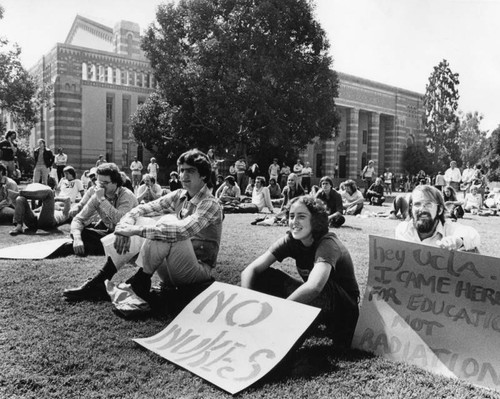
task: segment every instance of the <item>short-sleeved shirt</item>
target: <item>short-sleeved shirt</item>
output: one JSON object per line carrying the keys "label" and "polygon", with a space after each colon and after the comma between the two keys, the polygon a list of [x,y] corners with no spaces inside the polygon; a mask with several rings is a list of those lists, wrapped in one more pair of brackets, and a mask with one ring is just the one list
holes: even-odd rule
{"label": "short-sleeved shirt", "polygon": [[76,199],[81,196],[80,192],[84,190],[83,184],[80,179],[74,179],[70,181],[66,178],[62,178],[58,185],[59,191],[60,189],[59,196],[62,197],[66,197],[70,198],[72,203],[75,203]]}
{"label": "short-sleeved shirt", "polygon": [[323,189],[320,189],[316,195],[316,198],[321,199],[326,205],[328,210],[329,216],[337,212],[343,213],[343,204],[341,195],[335,189],[331,189],[328,197]]}
{"label": "short-sleeved shirt", "polygon": [[295,240],[288,232],[284,237],[275,242],[269,249],[270,253],[280,262],[289,257],[295,259],[298,273],[304,281],[307,281],[310,274],[315,264],[321,262],[329,263],[332,267],[327,283],[327,285],[337,285],[341,287],[353,298],[357,301],[359,299],[360,291],[355,276],[354,268],[351,256],[346,248],[334,233],[328,233],[322,237],[310,247],[306,247],[300,240]]}

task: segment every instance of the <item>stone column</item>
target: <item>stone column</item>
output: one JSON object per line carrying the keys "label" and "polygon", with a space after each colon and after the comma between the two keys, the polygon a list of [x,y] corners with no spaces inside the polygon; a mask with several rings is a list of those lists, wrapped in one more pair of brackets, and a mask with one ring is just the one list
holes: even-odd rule
{"label": "stone column", "polygon": [[333,139],[327,139],[323,144],[322,151],[324,155],[323,164],[323,173],[328,176],[332,176],[333,178],[334,172],[334,166],[337,161],[335,157],[335,153],[336,141]]}
{"label": "stone column", "polygon": [[388,116],[387,119],[385,134],[384,150],[385,166],[389,168],[395,174],[398,165],[397,162],[397,151],[396,122],[394,116]]}
{"label": "stone column", "polygon": [[380,120],[380,113],[371,112],[368,124],[368,150],[367,154],[368,160],[373,160],[375,163],[375,169],[378,176],[384,172],[384,165],[379,165],[379,146],[380,136],[379,132]]}
{"label": "stone column", "polygon": [[346,135],[347,151],[347,177],[351,179],[357,179],[359,172],[358,160],[359,126],[359,109],[355,108],[351,108],[348,110],[347,123]]}

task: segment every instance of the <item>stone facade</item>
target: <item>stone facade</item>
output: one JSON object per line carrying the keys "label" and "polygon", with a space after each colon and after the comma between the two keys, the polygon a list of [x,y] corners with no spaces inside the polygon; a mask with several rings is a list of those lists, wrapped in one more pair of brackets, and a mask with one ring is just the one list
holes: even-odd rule
{"label": "stone facade", "polygon": [[423,94],[418,93],[376,82],[339,72],[339,96],[336,100],[337,110],[342,118],[334,139],[311,144],[301,155],[304,161],[310,161],[316,178],[325,175],[334,175],[335,163],[339,165],[339,178],[359,178],[362,169],[370,159],[374,161],[378,176],[388,169],[394,173],[403,173],[402,160],[403,151],[409,143],[421,142],[425,140],[422,123],[423,107],[422,100]]}
{"label": "stone facade", "polygon": [[140,33],[138,24],[125,21],[121,21],[112,29],[77,15],[65,43],[59,43],[34,66],[30,71],[41,83],[53,86],[53,95],[50,105],[41,110],[41,121],[37,125],[30,139],[33,146],[39,138],[44,138],[52,149],[63,147],[68,156],[68,162],[81,172],[94,166],[99,155],[103,153],[108,161],[115,162],[126,171],[135,155],[147,164],[149,158],[135,142],[131,136],[130,127],[130,117],[153,91],[155,84],[150,64],[140,49]]}

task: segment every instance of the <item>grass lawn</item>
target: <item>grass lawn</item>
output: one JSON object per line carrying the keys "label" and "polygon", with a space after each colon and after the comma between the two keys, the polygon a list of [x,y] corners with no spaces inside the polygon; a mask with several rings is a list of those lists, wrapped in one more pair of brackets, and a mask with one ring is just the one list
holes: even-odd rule
{"label": "grass lawn", "polygon": [[[96,272],[103,264],[103,257],[71,257],[38,261],[0,260],[0,398],[218,398],[231,396],[212,385],[135,344],[131,339],[148,337],[162,330],[172,320],[167,316],[155,316],[139,321],[128,321],[115,316],[108,302],[86,303],[67,303],[60,296],[64,288],[77,285]],[[355,398],[499,398],[500,394],[472,386],[461,381],[442,378],[403,363],[396,363],[355,350],[335,352],[328,346],[330,342],[326,337],[314,336],[306,341],[294,358],[310,359],[302,366],[296,362],[280,369],[238,395],[242,398]],[[286,231],[285,227],[250,226],[256,215],[230,215],[225,218],[222,242],[215,277],[222,282],[238,284],[240,271]],[[346,227],[334,230],[350,251],[355,264],[358,281],[363,293],[366,285],[368,270],[368,238],[371,234],[392,237],[397,221],[374,218],[347,217]],[[497,233],[500,234],[500,217],[469,216],[460,223],[473,226],[479,231],[482,239],[481,253],[500,258],[500,247]],[[35,235],[12,237],[7,234],[11,226],[0,226],[0,248],[31,242],[64,237],[70,228],[66,225],[51,234],[40,231]],[[129,267],[121,271],[116,279],[121,281],[134,273],[135,268]],[[293,262],[285,261],[281,267],[294,273]]]}

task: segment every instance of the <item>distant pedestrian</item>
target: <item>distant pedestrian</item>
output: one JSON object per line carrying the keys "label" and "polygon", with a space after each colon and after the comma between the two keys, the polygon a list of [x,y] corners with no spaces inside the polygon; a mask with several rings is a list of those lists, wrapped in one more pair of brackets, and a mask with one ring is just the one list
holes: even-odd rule
{"label": "distant pedestrian", "polygon": [[158,176],[159,166],[157,162],[156,163],[156,158],[152,157],[148,166],[147,169],[148,174],[155,179],[156,182],[158,182]]}
{"label": "distant pedestrian", "polygon": [[68,155],[63,152],[63,148],[59,147],[55,156],[54,164],[55,164],[57,172],[57,177],[58,183],[63,177],[64,179],[64,169],[67,165]]}
{"label": "distant pedestrian", "polygon": [[130,164],[131,176],[132,186],[134,190],[139,186],[142,178],[142,171],[143,167],[142,163],[138,160],[137,156],[134,156],[134,161]]}
{"label": "distant pedestrian", "polygon": [[42,184],[48,185],[48,180],[50,169],[54,162],[54,156],[51,150],[46,147],[46,143],[44,139],[38,139],[38,147],[34,151],[34,156],[35,166],[33,176],[33,183],[40,183],[40,179]]}

